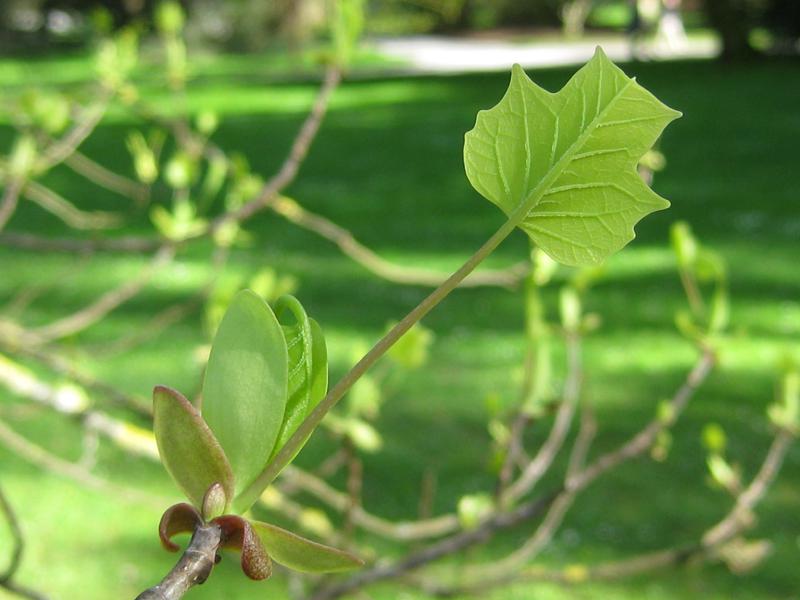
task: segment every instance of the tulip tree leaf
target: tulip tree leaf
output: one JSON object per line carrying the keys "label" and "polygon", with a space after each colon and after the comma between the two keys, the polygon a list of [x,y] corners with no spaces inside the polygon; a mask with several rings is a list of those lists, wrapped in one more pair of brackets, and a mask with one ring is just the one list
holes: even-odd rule
{"label": "tulip tree leaf", "polygon": [[296,430],[300,424],[324,396],[327,390],[327,351],[321,329],[315,320],[309,318],[299,301],[291,296],[284,296],[276,303],[276,313],[280,321],[284,321],[284,314],[289,311],[296,321],[290,325],[282,325],[289,357],[288,370],[288,397],[286,409],[280,433],[272,454],[276,454]]}
{"label": "tulip tree leaf", "polygon": [[214,483],[219,483],[225,493],[225,504],[232,502],[234,491],[234,477],[230,466],[222,448],[198,412],[180,393],[167,387],[157,386],[154,390],[154,431],[161,459],[166,469],[176,483],[196,507],[201,507],[205,493]]}
{"label": "tulip tree leaf", "polygon": [[640,157],[648,151],[666,126],[681,114],[666,106],[612,63],[598,47],[594,57],[557,93],[547,92],[531,81],[518,64],[514,66],[509,88],[502,100],[493,108],[479,112],[475,127],[465,135],[464,157],[467,175],[474,188],[510,216],[524,205],[531,207],[519,225],[539,247],[559,262],[570,265],[597,264],[634,238],[633,226],[647,214],[669,207],[669,203],[649,189],[638,175],[636,167]]}
{"label": "tulip tree leaf", "polygon": [[287,350],[282,330],[274,314],[265,301],[250,290],[244,290],[234,297],[219,326],[213,342],[204,381],[202,414],[224,450],[234,472],[237,494],[252,483],[267,463],[281,427],[287,402]]}
{"label": "tulip tree leaf", "polygon": [[309,540],[276,526],[258,521],[250,521],[251,526],[258,536],[267,552],[274,561],[298,571],[313,573],[328,573],[348,570],[360,567],[364,564],[362,560],[350,553]]}

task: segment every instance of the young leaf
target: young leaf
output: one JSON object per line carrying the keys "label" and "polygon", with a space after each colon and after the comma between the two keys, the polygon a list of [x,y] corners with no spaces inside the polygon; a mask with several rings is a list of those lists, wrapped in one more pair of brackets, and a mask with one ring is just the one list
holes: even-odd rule
{"label": "young leaf", "polygon": [[207,490],[216,483],[221,484],[228,504],[233,499],[234,487],[233,473],[223,450],[211,431],[197,411],[180,393],[167,387],[157,386],[154,390],[154,431],[159,451],[163,464],[173,479],[196,507],[201,507]]}
{"label": "young leaf", "polygon": [[234,473],[237,493],[246,488],[264,468],[277,438],[284,415],[287,398],[287,351],[281,327],[268,305],[253,292],[246,290],[236,295],[221,322],[213,342],[204,381],[202,414],[224,450]]}
{"label": "young leaf", "polygon": [[314,320],[309,318],[299,301],[291,296],[283,296],[276,304],[275,311],[280,321],[286,311],[290,312],[295,320],[295,324],[282,326],[289,357],[288,370],[288,398],[285,414],[277,442],[273,450],[272,455],[278,452],[308,414],[324,396],[327,390],[327,351],[321,328]]}
{"label": "young leaf", "polygon": [[514,66],[510,85],[503,99],[494,108],[479,112],[475,128],[466,134],[464,153],[466,172],[473,187],[510,216],[523,205],[531,207],[519,225],[537,245],[559,262],[570,265],[597,264],[634,238],[633,225],[647,214],[667,207],[669,203],[647,187],[636,172],[638,159],[651,147],[668,123],[681,115],[667,107],[613,64],[598,47],[594,57],[557,94],[549,93],[532,82],[518,65]]}
{"label": "young leaf", "polygon": [[315,573],[326,573],[343,571],[360,567],[364,564],[362,560],[350,553],[314,542],[283,529],[273,525],[257,521],[250,521],[251,526],[258,536],[267,552],[274,561],[297,571]]}

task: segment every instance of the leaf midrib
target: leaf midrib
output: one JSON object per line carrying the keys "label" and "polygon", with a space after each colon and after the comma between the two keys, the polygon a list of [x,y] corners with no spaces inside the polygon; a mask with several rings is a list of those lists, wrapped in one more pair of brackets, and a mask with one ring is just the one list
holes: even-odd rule
{"label": "leaf midrib", "polygon": [[563,172],[565,168],[572,160],[578,151],[597,128],[602,120],[619,99],[636,80],[628,78],[625,84],[614,96],[597,116],[587,125],[585,129],[567,149],[562,156],[545,175],[538,184],[512,214],[509,219],[516,226],[520,225],[538,204],[552,184]]}

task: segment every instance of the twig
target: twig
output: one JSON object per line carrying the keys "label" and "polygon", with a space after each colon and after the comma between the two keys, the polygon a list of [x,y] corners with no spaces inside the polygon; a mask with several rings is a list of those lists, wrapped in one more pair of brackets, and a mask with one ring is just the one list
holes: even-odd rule
{"label": "twig", "polygon": [[272,202],[278,194],[293,181],[318,131],[328,107],[329,100],[341,79],[341,73],[338,67],[330,66],[326,71],[324,79],[310,112],[293,142],[289,153],[276,175],[271,178],[262,189],[256,198],[246,203],[237,210],[223,214],[211,223],[209,230],[212,234],[229,223],[245,221]]}
{"label": "twig", "polygon": [[191,542],[178,561],[161,582],[138,595],[135,600],[176,600],[183,597],[189,589],[206,581],[217,561],[217,551],[221,542],[221,529],[216,525],[211,524],[198,526],[192,535]]}
{"label": "twig", "polygon": [[747,488],[739,495],[732,510],[721,522],[704,534],[701,544],[706,548],[716,546],[731,539],[744,528],[750,525],[752,520],[751,511],[762,499],[781,467],[785,455],[793,440],[793,435],[787,431],[782,429],[778,432],[758,473]]}
{"label": "twig", "polygon": [[16,514],[1,486],[0,488],[0,509],[4,515],[9,527],[14,544],[9,563],[5,570],[0,575],[0,586],[8,591],[21,597],[28,598],[32,600],[47,600],[45,595],[12,581],[21,563],[25,545],[23,534]]}
{"label": "twig", "polygon": [[117,226],[121,223],[120,217],[114,214],[100,211],[88,212],[79,209],[73,204],[49,188],[34,181],[28,181],[25,185],[22,192],[27,198],[63,221],[71,227],[81,230],[90,230],[105,229]]}
{"label": "twig", "polygon": [[105,293],[93,303],[74,313],[49,324],[34,329],[30,332],[42,340],[47,341],[62,338],[86,329],[103,318],[110,312],[139,293],[161,267],[173,259],[175,252],[174,246],[165,245],[154,256],[149,264],[143,268],[137,276],[119,287]]}
{"label": "twig", "polygon": [[149,194],[149,186],[121,175],[103,166],[77,150],[76,150],[64,160],[64,164],[76,172],[98,185],[121,195],[132,199],[141,204],[146,200]]}
{"label": "twig", "polygon": [[577,490],[585,487],[601,475],[619,464],[644,452],[652,446],[660,432],[669,426],[682,412],[695,392],[711,371],[716,361],[715,355],[709,350],[705,350],[687,377],[684,383],[668,403],[672,416],[669,423],[662,418],[656,417],[642,430],[622,446],[601,456],[585,469],[569,478],[566,485],[568,490]]}
{"label": "twig", "polygon": [[76,150],[97,126],[104,115],[112,94],[111,90],[103,88],[97,100],[90,106],[85,108],[81,117],[66,134],[44,150],[40,159],[37,163],[37,167],[41,169],[47,169],[63,161]]}
{"label": "twig", "polygon": [[[290,198],[280,196],[269,205],[271,209],[293,223],[315,233],[337,245],[343,253],[357,263],[382,278],[393,283],[435,287],[446,281],[447,275],[429,269],[408,267],[385,260],[372,250],[359,242],[349,230],[319,215],[312,213]],[[523,262],[503,270],[482,270],[473,272],[460,283],[458,287],[500,286],[505,287],[515,287],[527,273],[527,263]]]}
{"label": "twig", "polygon": [[498,531],[510,528],[540,515],[557,498],[557,493],[552,493],[523,504],[508,512],[497,513],[475,528],[458,533],[420,550],[411,553],[406,557],[394,563],[380,564],[360,572],[345,580],[325,588],[319,589],[311,595],[311,600],[331,600],[341,597],[366,585],[387,579],[397,577],[438,559],[483,542],[490,538]]}
{"label": "twig", "polygon": [[89,472],[77,465],[52,454],[18,434],[0,420],[0,442],[10,450],[25,460],[55,474],[71,479],[85,487],[114,495],[126,502],[137,504],[144,502],[155,507],[162,508],[168,501],[137,489],[121,486],[99,477]]}
{"label": "twig", "polygon": [[17,177],[12,177],[6,184],[2,199],[0,199],[0,231],[2,231],[10,218],[14,213],[18,203],[20,192],[24,184],[23,180]]}
{"label": "twig", "polygon": [[568,434],[580,392],[582,376],[580,349],[580,338],[574,334],[568,334],[567,342],[568,376],[565,383],[563,397],[557,412],[555,420],[546,441],[515,482],[511,484],[501,498],[501,503],[511,505],[532,490],[541,478],[549,469],[562,446]]}
{"label": "twig", "polygon": [[47,238],[25,233],[5,233],[0,235],[0,245],[9,247],[42,252],[64,252],[84,254],[99,251],[106,251],[128,253],[139,253],[152,251],[157,249],[163,245],[163,241],[155,238],[129,236],[105,239],[85,239]]}
{"label": "twig", "polygon": [[[459,523],[457,515],[449,514],[424,520],[392,522],[367,512],[361,505],[353,506],[350,514],[354,524],[365,530],[385,538],[406,542],[439,537],[449,534],[458,529]],[[288,465],[282,473],[277,485],[281,490],[285,487],[296,487],[312,495],[340,513],[348,512],[349,502],[348,495],[333,488],[323,480],[292,465]]]}

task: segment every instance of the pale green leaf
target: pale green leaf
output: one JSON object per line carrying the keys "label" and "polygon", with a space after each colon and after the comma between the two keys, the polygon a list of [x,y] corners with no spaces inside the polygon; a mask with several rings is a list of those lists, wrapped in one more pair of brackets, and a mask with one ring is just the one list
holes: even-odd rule
{"label": "pale green leaf", "polygon": [[249,521],[252,527],[259,537],[267,552],[274,561],[298,571],[316,573],[324,573],[344,571],[360,567],[364,564],[362,560],[350,553],[314,542],[276,526],[258,521]]}
{"label": "pale green leaf", "polygon": [[161,459],[166,469],[176,483],[196,507],[202,507],[205,494],[212,485],[219,484],[224,492],[223,506],[230,503],[234,494],[234,477],[230,466],[223,450],[213,434],[198,412],[180,393],[167,387],[157,386],[154,390],[154,431]]}
{"label": "pale green leaf", "polygon": [[327,350],[321,329],[315,321],[309,318],[299,301],[291,295],[280,298],[275,307],[276,314],[280,322],[286,322],[287,313],[293,317],[294,323],[282,325],[288,352],[288,397],[285,414],[277,442],[273,450],[272,455],[277,453],[324,396],[327,390]]}
{"label": "pale green leaf", "polygon": [[244,290],[234,297],[218,328],[212,346],[204,381],[202,415],[224,449],[235,475],[237,494],[251,484],[265,466],[277,439],[285,411],[287,399],[287,348],[281,328],[274,314],[265,301],[249,290]]}
{"label": "pale green leaf", "polygon": [[667,207],[669,203],[647,187],[636,171],[638,160],[651,147],[668,123],[680,116],[616,67],[599,48],[594,57],[557,93],[547,92],[532,82],[518,65],[514,66],[510,85],[503,99],[494,108],[479,112],[475,128],[466,134],[464,154],[467,175],[474,188],[509,215],[529,207],[519,225],[538,246],[559,262],[570,265],[596,264],[634,238],[633,226],[647,214]]}

